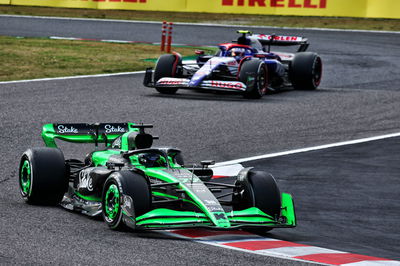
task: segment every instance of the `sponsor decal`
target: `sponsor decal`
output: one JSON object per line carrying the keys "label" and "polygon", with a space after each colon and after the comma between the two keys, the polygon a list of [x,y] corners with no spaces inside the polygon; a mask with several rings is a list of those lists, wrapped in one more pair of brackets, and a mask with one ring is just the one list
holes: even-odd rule
{"label": "sponsor decal", "polygon": [[319,9],[323,9],[327,8],[327,4],[328,0],[222,0],[222,6],[236,6],[259,7],[277,7],[286,8],[284,7],[293,8],[304,8]]}
{"label": "sponsor decal", "polygon": [[133,201],[131,197],[127,195],[123,195],[122,200],[122,207],[121,205],[122,211],[127,215],[123,215],[123,220],[127,226],[133,228],[133,230],[136,226],[136,223],[134,219],[131,218],[135,216],[135,211],[133,207]]}
{"label": "sponsor decal", "polygon": [[152,184],[159,184],[164,182],[156,178],[150,177],[149,177],[151,185]]}
{"label": "sponsor decal", "polygon": [[204,200],[205,203],[215,205],[217,204],[217,202],[213,200],[206,200],[208,199]]}
{"label": "sponsor decal", "polygon": [[231,82],[215,81],[211,81],[211,86],[214,87],[224,88],[239,89],[243,89],[244,87],[242,83],[240,82]]}
{"label": "sponsor decal", "polygon": [[122,208],[127,209],[131,209],[132,207],[132,198],[130,196],[124,195],[123,199],[123,203]]}
{"label": "sponsor decal", "polygon": [[78,189],[83,188],[83,189],[87,189],[89,191],[93,191],[93,182],[91,177],[90,176],[90,172],[88,171],[81,171],[79,174],[79,182]]}
{"label": "sponsor decal", "polygon": [[67,133],[71,133],[76,134],[78,133],[78,129],[77,129],[72,126],[68,127],[69,126],[59,125],[57,127],[58,133],[62,133],[60,134]]}
{"label": "sponsor decal", "polygon": [[[297,42],[302,41],[303,38],[302,37],[292,36],[274,36],[274,40],[279,41],[295,41]],[[272,35],[258,34],[253,35],[253,36],[261,40],[270,40],[272,39]]]}
{"label": "sponsor decal", "polygon": [[125,128],[119,126],[113,127],[115,126],[109,125],[108,124],[104,126],[105,130],[105,133],[124,133],[126,132]]}
{"label": "sponsor decal", "polygon": [[217,220],[226,220],[226,218],[225,213],[215,212],[213,212],[214,216]]}
{"label": "sponsor decal", "polygon": [[113,146],[111,147],[116,149],[121,148],[121,137],[119,137],[116,139],[115,140],[112,145]]}
{"label": "sponsor decal", "polygon": [[220,206],[207,206],[208,210],[212,211],[212,212],[216,211],[219,212],[223,211],[223,208]]}
{"label": "sponsor decal", "polygon": [[158,84],[175,85],[184,85],[188,83],[188,80],[186,79],[167,78],[163,78],[161,79],[156,83]]}
{"label": "sponsor decal", "polygon": [[166,84],[170,85],[177,84],[184,84],[180,81],[161,81],[157,83],[162,84]]}
{"label": "sponsor decal", "polygon": [[237,64],[237,62],[235,61],[231,61],[227,62],[227,65],[230,66],[236,66]]}

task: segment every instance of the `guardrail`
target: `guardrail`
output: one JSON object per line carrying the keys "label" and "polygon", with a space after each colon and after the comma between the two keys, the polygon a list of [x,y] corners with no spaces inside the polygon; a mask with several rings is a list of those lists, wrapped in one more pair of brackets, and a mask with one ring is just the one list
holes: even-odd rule
{"label": "guardrail", "polygon": [[355,17],[376,18],[400,18],[400,0],[200,0],[128,0],[0,0],[0,4],[60,7],[107,9],[162,11],[195,12],[224,13],[256,14],[275,15],[323,16]]}

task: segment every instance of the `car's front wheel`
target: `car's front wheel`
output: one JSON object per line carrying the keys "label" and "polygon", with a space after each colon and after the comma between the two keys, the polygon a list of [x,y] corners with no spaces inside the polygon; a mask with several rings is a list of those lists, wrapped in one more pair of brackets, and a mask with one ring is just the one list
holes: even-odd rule
{"label": "car's front wheel", "polygon": [[[154,72],[154,84],[156,84],[156,82],[162,78],[167,77],[176,77],[178,69],[178,67],[182,65],[182,63],[181,59],[178,55],[174,54],[165,54],[161,56],[160,56],[156,64]],[[170,88],[156,87],[156,89],[159,93],[166,94],[174,94],[177,92],[178,88]]]}
{"label": "car's front wheel", "polygon": [[245,98],[258,99],[262,97],[265,93],[268,86],[268,75],[267,68],[264,62],[260,60],[248,60],[243,62],[240,68],[239,76],[239,80],[244,83],[248,87],[244,95]]}
{"label": "car's front wheel", "polygon": [[[273,176],[267,172],[251,169],[247,170],[245,174],[239,174],[235,184],[236,188],[235,188],[232,200],[233,204],[232,206],[233,210],[242,210],[253,207],[256,207],[276,220],[280,216],[281,210],[281,193]],[[257,232],[265,232],[271,230],[272,228],[261,227]]]}
{"label": "car's front wheel", "polygon": [[104,220],[111,229],[118,230],[123,230],[129,228],[136,229],[136,223],[135,218],[149,211],[151,203],[151,195],[148,183],[144,177],[136,173],[128,171],[121,171],[113,173],[109,176],[104,185],[102,196],[102,213]]}

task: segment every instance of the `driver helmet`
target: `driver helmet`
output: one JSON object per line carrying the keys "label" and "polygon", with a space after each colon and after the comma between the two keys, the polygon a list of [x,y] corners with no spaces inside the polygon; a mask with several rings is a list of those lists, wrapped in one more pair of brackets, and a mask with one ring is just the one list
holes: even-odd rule
{"label": "driver helmet", "polygon": [[139,155],[138,162],[143,165],[146,167],[161,167],[165,165],[165,160],[160,154],[154,153],[146,153]]}
{"label": "driver helmet", "polygon": [[236,60],[239,60],[245,56],[245,51],[247,51],[243,48],[232,48],[231,51],[231,55],[233,58],[234,56]]}

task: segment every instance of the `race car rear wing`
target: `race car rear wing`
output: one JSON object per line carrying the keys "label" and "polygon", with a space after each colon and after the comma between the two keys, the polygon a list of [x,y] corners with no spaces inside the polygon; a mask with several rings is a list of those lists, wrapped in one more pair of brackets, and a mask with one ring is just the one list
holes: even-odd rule
{"label": "race car rear wing", "polygon": [[150,127],[150,125],[136,125],[133,123],[127,122],[129,123],[97,123],[93,124],[77,123],[44,124],[42,132],[42,137],[47,147],[57,147],[55,140],[56,139],[74,143],[95,143],[97,147],[97,143],[105,143],[106,146],[121,135],[129,131],[139,131],[139,128]]}
{"label": "race car rear wing", "polygon": [[303,52],[307,50],[309,46],[308,39],[303,37],[295,36],[287,36],[277,35],[271,34],[273,35],[257,34],[252,34],[249,38],[256,39],[264,46],[293,46],[298,45],[300,46],[298,50],[298,52]]}

